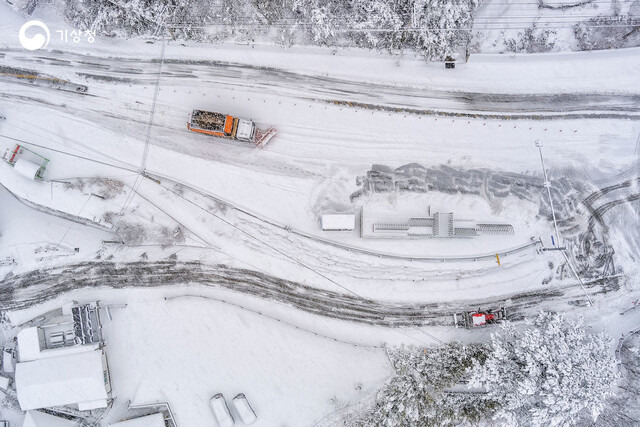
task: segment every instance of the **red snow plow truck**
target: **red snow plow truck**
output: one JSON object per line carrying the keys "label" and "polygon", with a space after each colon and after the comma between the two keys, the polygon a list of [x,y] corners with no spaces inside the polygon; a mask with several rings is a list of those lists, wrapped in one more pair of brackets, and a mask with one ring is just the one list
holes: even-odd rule
{"label": "red snow plow truck", "polygon": [[189,117],[187,127],[190,131],[228,139],[244,141],[253,143],[257,146],[262,147],[268,143],[276,134],[276,130],[273,128],[262,130],[257,128],[254,122],[249,119],[244,119],[220,113],[201,110],[193,110]]}
{"label": "red snow plow truck", "polygon": [[455,328],[456,327],[475,328],[497,323],[506,319],[506,312],[504,307],[496,310],[476,311],[470,311],[463,313],[453,315]]}

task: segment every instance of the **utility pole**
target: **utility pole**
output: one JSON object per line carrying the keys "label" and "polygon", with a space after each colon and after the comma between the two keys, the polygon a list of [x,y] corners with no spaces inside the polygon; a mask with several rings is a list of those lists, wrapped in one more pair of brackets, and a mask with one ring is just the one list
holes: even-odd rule
{"label": "utility pole", "polygon": [[550,190],[551,186],[544,163],[542,152],[542,148],[543,144],[538,140],[535,141],[536,147],[538,147],[544,176],[544,186],[547,190],[550,205],[551,209],[554,227],[556,239],[558,245],[560,248],[561,244],[557,224],[554,206]]}
{"label": "utility pole", "polygon": [[[547,175],[546,169],[544,163],[542,152],[542,148],[543,144],[537,139],[535,143],[539,150],[540,158],[543,170],[544,176],[544,185],[547,190],[547,192],[551,209],[557,243],[559,248],[561,247],[560,242],[560,238],[556,218],[553,202],[551,195],[550,189],[551,185]],[[568,256],[566,253],[566,250],[560,250],[567,264],[575,277],[578,281],[587,299],[589,306],[593,306],[593,302],[588,294],[584,285],[584,283],[577,273]]]}

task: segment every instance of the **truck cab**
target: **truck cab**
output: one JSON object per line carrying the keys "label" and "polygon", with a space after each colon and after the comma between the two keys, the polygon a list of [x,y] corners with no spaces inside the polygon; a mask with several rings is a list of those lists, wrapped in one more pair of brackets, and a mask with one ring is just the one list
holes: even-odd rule
{"label": "truck cab", "polygon": [[256,128],[255,123],[250,120],[246,119],[238,119],[236,134],[236,139],[250,142],[254,142],[256,132]]}

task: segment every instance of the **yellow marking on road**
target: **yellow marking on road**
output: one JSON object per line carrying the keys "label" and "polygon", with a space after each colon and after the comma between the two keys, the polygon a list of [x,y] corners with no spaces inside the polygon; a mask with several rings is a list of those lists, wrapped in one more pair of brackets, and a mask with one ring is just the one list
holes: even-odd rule
{"label": "yellow marking on road", "polygon": [[34,75],[21,74],[7,73],[0,73],[0,75],[5,76],[19,78],[23,78],[37,80],[42,80],[58,82],[68,83],[68,81],[61,79],[49,77],[45,77]]}

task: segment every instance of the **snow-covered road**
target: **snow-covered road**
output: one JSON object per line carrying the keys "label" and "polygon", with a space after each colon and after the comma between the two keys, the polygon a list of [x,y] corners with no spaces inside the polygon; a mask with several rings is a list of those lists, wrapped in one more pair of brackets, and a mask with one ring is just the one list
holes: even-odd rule
{"label": "snow-covered road", "polygon": [[[394,109],[411,109],[418,113],[436,114],[440,112],[461,113],[465,116],[490,114],[494,118],[525,114],[529,117],[544,119],[555,116],[577,118],[640,117],[640,93],[612,94],[593,92],[545,94],[519,93],[514,94],[477,92],[461,90],[440,90],[425,86],[414,86],[373,83],[334,77],[307,75],[281,69],[218,61],[164,59],[161,74],[161,79],[170,79],[174,86],[194,89],[205,87],[209,90],[234,88],[238,90],[266,95],[283,95],[305,100],[337,101],[346,105],[350,103],[360,107]],[[159,59],[90,56],[71,52],[41,52],[38,56],[26,55],[21,51],[0,50],[0,56],[8,66],[0,69],[5,80],[17,75],[39,75],[45,70],[55,78],[63,76],[74,81],[85,80],[81,83],[67,85],[76,88],[91,87],[94,82],[110,82],[135,85],[154,84],[158,77]]]}
{"label": "snow-covered road", "polygon": [[[52,299],[64,292],[85,288],[114,288],[176,286],[192,283],[225,289],[285,304],[306,312],[335,319],[388,327],[439,325],[453,325],[452,314],[488,304],[493,306],[508,305],[510,318],[514,320],[521,319],[538,311],[540,303],[560,305],[566,307],[586,305],[586,299],[577,283],[530,292],[517,293],[501,299],[496,298],[455,303],[395,303],[371,300],[342,293],[323,290],[249,270],[233,268],[223,265],[210,265],[199,262],[160,261],[156,262],[146,261],[123,263],[97,261],[36,270],[6,278],[0,291],[0,307],[4,310],[20,310]],[[603,287],[600,293],[605,295],[608,290],[615,290],[617,279],[604,279],[588,283],[589,287]],[[609,289],[603,283],[609,281]]]}
{"label": "snow-covered road", "polygon": [[[31,53],[11,48],[3,48],[2,98],[14,104],[1,128],[7,146],[17,142],[32,143],[52,159],[47,178],[56,179],[113,173],[112,165],[134,174],[143,164],[149,174],[171,182],[162,189],[134,183],[131,194],[155,206],[191,233],[235,259],[263,273],[303,283],[321,274],[359,288],[357,293],[380,301],[383,291],[392,299],[410,301],[449,301],[444,292],[427,297],[426,286],[407,299],[412,282],[449,280],[456,285],[471,277],[464,290],[474,285],[473,306],[486,294],[486,301],[540,289],[551,270],[542,256],[525,266],[525,259],[513,257],[509,266],[484,265],[509,248],[531,244],[531,234],[516,242],[494,244],[481,250],[471,246],[444,245],[394,252],[403,254],[370,260],[371,256],[387,254],[384,249],[352,251],[353,245],[322,243],[306,238],[317,231],[317,216],[328,209],[357,209],[349,197],[356,189],[355,180],[377,162],[391,167],[411,163],[428,166],[444,165],[462,172],[474,167],[500,172],[526,173],[534,179],[540,165],[532,141],[543,138],[550,167],[563,173],[596,179],[628,169],[640,124],[640,95],[633,86],[613,91],[610,85],[594,86],[601,69],[590,73],[580,90],[573,81],[562,91],[562,67],[554,67],[558,79],[518,88],[512,80],[498,91],[482,84],[476,88],[461,79],[459,89],[450,82],[439,87],[419,78],[373,78],[370,72],[361,78],[355,73],[307,72],[298,64],[240,61],[237,55],[223,61],[215,48],[212,60],[184,55],[177,44],[169,41],[166,58],[160,59],[160,43],[151,44],[142,51],[119,55],[114,51],[48,50]],[[193,108],[213,109],[254,118],[277,127],[279,134],[264,151],[237,143],[194,135],[185,130],[186,117]],[[531,223],[538,214],[516,200],[491,199],[490,213],[526,218],[522,228],[547,233]],[[542,70],[526,61],[492,64],[481,60],[460,71],[462,76],[474,67],[486,77],[504,68]],[[410,260],[459,258],[469,258],[482,253],[488,260],[439,270]],[[207,209],[216,203],[237,212],[226,218],[236,229],[206,216]],[[169,193],[180,187],[180,192],[197,192],[203,203],[196,209]],[[395,286],[404,279],[404,293],[381,286],[370,292],[372,281],[384,279]],[[316,275],[303,275],[292,268],[292,259],[315,271]],[[276,255],[262,243],[238,233],[238,227],[277,248]],[[459,210],[465,205],[458,200],[449,200]],[[529,249],[527,261],[536,255]],[[301,230],[297,236],[287,230]]]}

